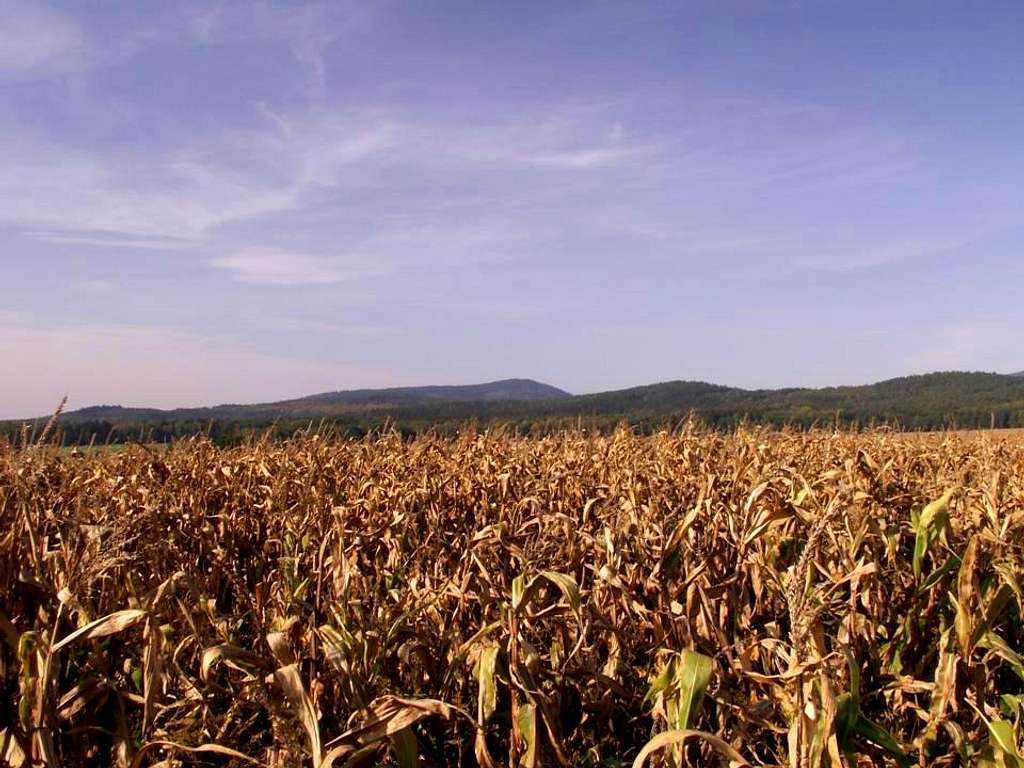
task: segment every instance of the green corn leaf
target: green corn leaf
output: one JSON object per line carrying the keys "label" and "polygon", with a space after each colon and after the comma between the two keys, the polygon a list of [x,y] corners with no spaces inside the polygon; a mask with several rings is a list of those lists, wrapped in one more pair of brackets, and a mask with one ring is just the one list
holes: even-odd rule
{"label": "green corn leaf", "polygon": [[837,713],[836,722],[836,732],[840,748],[845,752],[850,752],[853,747],[852,737],[859,713],[854,704],[853,694],[846,692],[836,698]]}
{"label": "green corn leaf", "polygon": [[929,546],[936,538],[939,530],[944,528],[948,506],[955,488],[948,488],[940,498],[929,503],[921,512],[916,522],[916,536],[913,560],[913,572],[916,578],[920,578],[923,560]]}
{"label": "green corn leaf", "polygon": [[556,586],[560,590],[567,601],[577,620],[578,624],[582,627],[581,604],[581,600],[578,586],[573,578],[569,575],[553,571],[543,571],[540,576]]}
{"label": "green corn leaf", "polygon": [[552,571],[543,571],[526,584],[525,576],[521,575],[514,580],[512,586],[512,609],[518,613],[524,611],[539,590],[542,583],[546,581],[555,586],[562,594],[568,603],[579,625],[582,629],[581,601],[578,587],[574,579],[568,575]]}
{"label": "green corn leaf", "polygon": [[419,763],[418,746],[417,740],[411,726],[402,729],[390,736],[391,745],[397,759],[400,768],[417,768]]}
{"label": "green corn leaf", "polygon": [[931,590],[945,575],[955,569],[960,568],[962,561],[957,555],[951,555],[942,565],[932,570],[932,571],[916,591],[918,595],[924,594]]}
{"label": "green corn leaf", "polygon": [[526,703],[520,707],[518,715],[519,732],[525,747],[520,759],[520,768],[533,768],[537,765],[538,747],[537,718],[536,707],[531,703]]}
{"label": "green corn leaf", "polygon": [[837,709],[836,728],[840,746],[845,751],[850,751],[852,747],[852,737],[860,709],[859,703],[860,669],[852,652],[849,648],[843,648],[847,662],[850,680],[850,690],[837,697]]}
{"label": "green corn leaf", "polygon": [[1017,675],[1024,681],[1024,658],[1010,647],[1008,643],[1000,636],[994,632],[988,630],[980,639],[976,645],[987,650],[992,654],[1007,662]]}
{"label": "green corn leaf", "polygon": [[928,536],[927,531],[919,529],[916,535],[912,566],[915,578],[920,578],[922,564],[928,545]]}
{"label": "green corn leaf", "polygon": [[975,627],[971,640],[972,645],[977,644],[982,637],[988,632],[991,627],[1000,617],[1013,596],[1012,588],[1003,583],[997,590],[995,595],[988,601],[984,607],[981,619]]}
{"label": "green corn leaf", "polygon": [[880,747],[891,755],[901,767],[908,767],[912,764],[909,758],[900,745],[890,733],[865,717],[859,716],[853,728],[857,734]]}
{"label": "green corn leaf", "polygon": [[1024,705],[1024,696],[1021,695],[1005,694],[1000,695],[1000,707],[1005,716],[1009,718],[1017,718]]}
{"label": "green corn leaf", "polygon": [[1017,579],[1012,566],[1008,563],[1003,562],[996,565],[994,569],[999,576],[1001,581],[1011,589],[1016,599],[1019,613],[1024,616],[1024,590]]}
{"label": "green corn leaf", "polygon": [[518,611],[524,600],[525,592],[525,574],[521,574],[513,579],[511,587],[511,601],[513,611]]}
{"label": "green corn leaf", "polygon": [[499,647],[495,645],[486,647],[482,650],[477,664],[478,693],[478,717],[481,727],[495,711],[497,699],[496,680],[495,670]]}
{"label": "green corn leaf", "polygon": [[651,702],[658,694],[667,690],[675,678],[675,673],[677,658],[674,654],[669,660],[651,685],[644,699],[644,703]]}
{"label": "green corn leaf", "polygon": [[711,677],[713,665],[713,660],[707,656],[688,649],[680,653],[680,661],[677,671],[678,705],[677,728],[684,729],[688,728],[698,712]]}
{"label": "green corn leaf", "polygon": [[860,666],[852,652],[849,648],[843,648],[848,666],[848,670],[850,678],[850,692],[853,699],[853,705],[855,710],[859,712]]}
{"label": "green corn leaf", "polygon": [[1007,764],[1020,768],[1024,767],[1024,759],[1017,750],[1015,734],[1012,724],[1005,720],[998,719],[987,722],[990,738],[990,742],[994,749],[1000,751],[1006,759]]}

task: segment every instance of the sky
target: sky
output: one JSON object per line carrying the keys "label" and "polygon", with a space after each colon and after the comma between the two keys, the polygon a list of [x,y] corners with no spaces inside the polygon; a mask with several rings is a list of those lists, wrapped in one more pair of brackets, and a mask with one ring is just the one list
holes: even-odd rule
{"label": "sky", "polygon": [[701,2],[238,2],[0,2],[0,419],[49,413],[66,393],[71,409],[98,403],[166,407],[275,400],[336,389],[535,378],[579,394],[679,378],[758,387],[852,384],[935,370],[1022,370],[1024,314],[1024,2],[722,1]]}

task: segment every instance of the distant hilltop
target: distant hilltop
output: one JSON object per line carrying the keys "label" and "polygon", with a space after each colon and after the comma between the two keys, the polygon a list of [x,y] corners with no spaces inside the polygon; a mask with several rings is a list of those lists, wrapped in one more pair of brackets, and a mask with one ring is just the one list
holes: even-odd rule
{"label": "distant hilltop", "polygon": [[281,417],[320,418],[365,411],[374,411],[440,403],[478,403],[554,401],[572,398],[571,393],[531,379],[513,378],[486,383],[467,385],[440,385],[331,391],[287,400],[252,405],[228,404],[204,407],[171,409],[127,408],[115,405],[92,406],[67,413],[62,417],[65,421],[88,420],[121,420],[127,418],[145,421],[172,419],[187,420],[228,419],[244,420]]}
{"label": "distant hilltop", "polygon": [[406,405],[419,403],[445,401],[452,402],[487,401],[530,401],[563,399],[573,397],[570,393],[550,385],[530,379],[515,378],[474,385],[428,386],[338,391],[314,395],[290,402],[309,403],[383,404]]}

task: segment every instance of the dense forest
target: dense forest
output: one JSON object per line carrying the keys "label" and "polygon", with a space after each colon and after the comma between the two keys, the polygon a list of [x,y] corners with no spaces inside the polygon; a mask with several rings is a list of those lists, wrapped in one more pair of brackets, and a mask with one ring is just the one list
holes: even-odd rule
{"label": "dense forest", "polygon": [[[410,434],[431,430],[448,433],[468,428],[506,428],[523,434],[543,434],[574,426],[604,432],[626,423],[642,434],[669,427],[693,417],[715,428],[730,429],[743,422],[802,428],[823,424],[864,427],[886,424],[913,431],[953,428],[1024,427],[1024,377],[1017,375],[947,372],[898,378],[870,385],[811,389],[748,390],[705,383],[677,381],[575,397],[533,381],[513,380],[464,388],[414,388],[331,393],[276,403],[167,411],[99,406],[66,413],[61,420],[62,439],[69,444],[139,441],[159,443],[204,432],[219,443],[235,443],[256,434],[289,435],[306,428],[329,428],[342,435],[354,437],[389,428]],[[43,418],[26,422],[5,422],[0,429],[15,444],[43,426]]]}

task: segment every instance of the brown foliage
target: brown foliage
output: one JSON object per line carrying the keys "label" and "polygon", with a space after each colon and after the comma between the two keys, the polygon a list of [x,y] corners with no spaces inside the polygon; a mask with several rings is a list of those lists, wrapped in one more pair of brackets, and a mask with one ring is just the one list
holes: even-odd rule
{"label": "brown foliage", "polygon": [[687,764],[810,765],[1016,763],[1024,676],[1021,529],[1024,524],[1024,446],[1017,437],[772,432],[752,429],[725,436],[689,426],[674,434],[520,438],[501,433],[345,442],[309,436],[224,450],[198,439],[155,452],[136,447],[120,454],[0,449],[0,757],[12,765],[244,764],[342,766],[387,761],[404,766]]}

